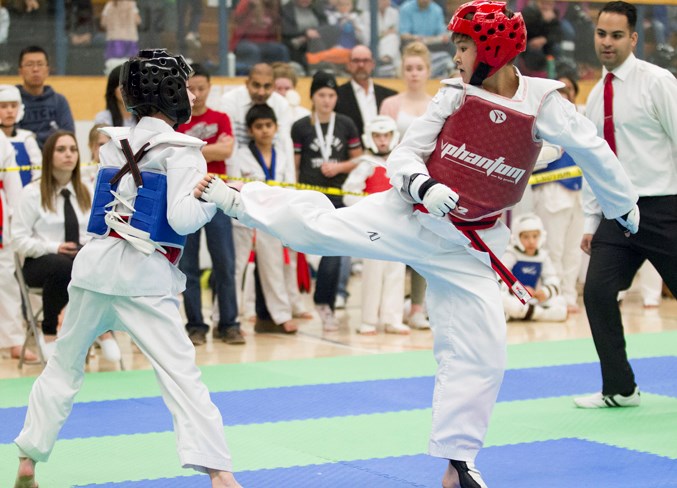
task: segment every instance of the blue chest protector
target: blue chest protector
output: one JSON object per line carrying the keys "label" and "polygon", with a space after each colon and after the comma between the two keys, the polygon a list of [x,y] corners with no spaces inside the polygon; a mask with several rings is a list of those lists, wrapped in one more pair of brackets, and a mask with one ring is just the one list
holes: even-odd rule
{"label": "blue chest protector", "polygon": [[22,184],[24,186],[31,182],[32,178],[31,163],[28,153],[23,142],[11,141],[15,151],[16,162],[17,166],[22,167],[19,173],[21,178]]}
{"label": "blue chest protector", "polygon": [[[135,211],[128,221],[132,227],[149,233],[150,239],[161,245],[183,248],[185,243],[186,237],[175,232],[167,220],[167,179],[166,174],[147,171],[142,171],[141,176],[144,184],[138,188],[134,205]],[[102,237],[108,235],[109,228],[105,221],[106,208],[115,198],[111,192],[117,189],[118,183],[111,185],[110,181],[121,169],[117,167],[102,167],[98,172],[88,228],[88,232]]]}
{"label": "blue chest protector", "polygon": [[[532,174],[536,174],[561,169],[576,166],[576,164],[568,153],[564,152],[561,158],[548,164],[546,167],[541,170],[536,171]],[[582,176],[567,178],[555,181],[571,191],[579,191],[582,187]],[[534,188],[539,186],[541,185],[534,185]]]}
{"label": "blue chest protector", "polygon": [[524,285],[535,289],[542,272],[542,263],[530,261],[517,261],[511,270],[515,277]]}

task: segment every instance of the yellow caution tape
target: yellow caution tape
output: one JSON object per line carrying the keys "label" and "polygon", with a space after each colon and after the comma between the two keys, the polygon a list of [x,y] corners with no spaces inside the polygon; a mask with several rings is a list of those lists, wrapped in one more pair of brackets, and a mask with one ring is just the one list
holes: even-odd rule
{"label": "yellow caution tape", "polygon": [[582,176],[582,172],[580,168],[576,166],[571,166],[565,168],[543,172],[542,173],[532,174],[529,180],[529,184],[531,185],[547,183],[564,179]]}

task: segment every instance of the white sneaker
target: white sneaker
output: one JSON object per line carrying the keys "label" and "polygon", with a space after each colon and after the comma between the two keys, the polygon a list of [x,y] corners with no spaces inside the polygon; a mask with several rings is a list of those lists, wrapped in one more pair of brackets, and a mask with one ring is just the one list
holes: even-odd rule
{"label": "white sneaker", "polygon": [[327,304],[317,304],[316,309],[321,319],[324,331],[331,332],[337,331],[339,328],[335,318],[334,313],[330,306]]}
{"label": "white sneaker", "polygon": [[119,362],[121,357],[121,352],[118,345],[116,340],[112,337],[103,340],[97,339],[96,341],[101,348],[102,354],[105,359],[111,362]]}
{"label": "white sneaker", "polygon": [[345,309],[346,307],[346,297],[342,295],[337,295],[335,301],[335,309]]}
{"label": "white sneaker", "polygon": [[377,329],[374,325],[368,324],[363,323],[357,330],[358,334],[369,335],[376,335],[377,333]]}
{"label": "white sneaker", "polygon": [[400,323],[396,324],[386,324],[385,329],[386,333],[404,335],[410,334],[411,328],[405,324]]}
{"label": "white sneaker", "polygon": [[407,325],[414,329],[422,330],[426,329],[430,329],[430,325],[424,313],[422,312],[415,312],[408,317],[407,321]]}
{"label": "white sneaker", "polygon": [[609,395],[604,395],[600,392],[588,396],[575,398],[574,402],[577,407],[590,409],[601,408],[630,407],[636,407],[640,405],[641,398],[639,389],[636,386],[634,392],[629,396],[624,396],[619,394]]}

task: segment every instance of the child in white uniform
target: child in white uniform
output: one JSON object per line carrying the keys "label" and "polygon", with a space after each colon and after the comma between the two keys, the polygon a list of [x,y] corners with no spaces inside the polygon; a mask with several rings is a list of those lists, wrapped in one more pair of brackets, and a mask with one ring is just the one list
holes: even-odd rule
{"label": "child in white uniform", "polygon": [[[195,195],[217,203],[220,208],[247,225],[268,231],[299,251],[324,255],[347,255],[407,262],[424,276],[428,284],[427,301],[434,340],[434,354],[438,364],[432,411],[432,426],[429,454],[450,460],[442,481],[443,487],[482,488],[486,486],[473,463],[482,445],[504,373],[506,358],[506,324],[495,268],[509,278],[495,256],[504,254],[510,232],[496,217],[521,197],[540,150],[542,139],[563,146],[583,169],[608,219],[614,219],[631,233],[638,232],[637,195],[611,149],[596,133],[592,124],[556,92],[562,83],[522,76],[510,63],[526,46],[526,29],[521,15],[507,11],[505,3],[479,0],[459,6],[450,23],[461,79],[446,80],[426,111],[411,127],[387,160],[392,190],[369,196],[352,207],[336,210],[322,194],[306,191],[293,192],[256,183],[245,184],[240,193],[208,175],[196,188]],[[524,297],[523,289],[516,283],[513,288]]]}
{"label": "child in white uniform", "polygon": [[19,128],[18,123],[22,120],[24,113],[24,107],[20,92],[16,86],[10,85],[0,85],[0,128],[9,139],[14,148],[17,166],[23,167],[19,173],[24,187],[33,180],[39,179],[41,172],[39,168],[42,163],[42,152],[37,142],[35,134],[31,131]]}
{"label": "child in white uniform", "polygon": [[533,297],[525,305],[516,298],[505,285],[502,289],[503,301],[507,320],[564,321],[567,317],[567,309],[566,302],[560,294],[560,279],[550,258],[548,253],[543,246],[547,237],[540,218],[534,214],[522,214],[514,219],[511,245],[503,256],[502,261],[527,288]]}
{"label": "child in white uniform", "polygon": [[[363,261],[361,294],[362,322],[357,332],[366,335],[373,335],[377,333],[377,326],[383,326],[387,333],[402,334],[409,334],[411,329],[403,323],[406,266],[398,262],[366,259]],[[391,117],[382,115],[374,118],[365,127],[363,142],[368,152],[366,156],[358,157],[359,164],[349,175],[343,186],[343,190],[350,193],[377,193],[391,188],[386,173],[385,160],[400,140],[396,122]],[[352,205],[360,201],[362,197],[348,194],[344,196],[344,205]]]}
{"label": "child in white uniform", "polygon": [[15,440],[20,452],[20,463],[15,487],[35,487],[35,462],[49,459],[59,431],[71,410],[74,398],[83,383],[85,358],[90,344],[102,332],[113,329],[126,331],[151,362],[161,386],[163,397],[173,417],[181,466],[210,474],[212,487],[239,487],[233,476],[230,454],[224,438],[222,418],[200,378],[200,372],[195,363],[195,351],[183,328],[177,296],[185,286],[185,277],[176,266],[185,236],[209,221],[216,211],[215,206],[197,201],[190,193],[207,168],[200,151],[203,141],[177,133],[171,128],[189,119],[194,95],[185,88],[191,70],[182,56],[173,56],[162,50],[142,50],[122,66],[121,83],[126,106],[142,118],[135,128],[110,128],[106,130],[112,140],[101,149],[101,165],[88,229],[95,237],[80,250],[74,263],[69,293],[70,299],[55,353],[32,388],[24,428]]}

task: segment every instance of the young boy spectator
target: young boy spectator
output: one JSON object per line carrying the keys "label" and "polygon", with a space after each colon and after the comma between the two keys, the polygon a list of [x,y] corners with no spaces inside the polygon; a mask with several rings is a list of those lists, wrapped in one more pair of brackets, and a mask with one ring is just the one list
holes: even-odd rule
{"label": "young boy spectator", "polygon": [[[293,315],[292,298],[287,290],[285,277],[284,248],[280,241],[264,232],[256,232],[255,243],[256,266],[255,270],[264,300],[257,299],[257,317],[254,330],[259,333],[295,333],[298,325],[292,320]],[[277,129],[277,123],[274,110],[266,104],[254,105],[247,113],[246,122],[251,140],[247,147],[239,147],[233,157],[238,163],[239,176],[249,179],[292,183],[296,181],[294,162],[287,158],[286,153],[274,142]]]}
{"label": "young boy spectator", "polygon": [[[442,487],[486,488],[474,460],[483,443],[504,373],[506,358],[506,325],[496,271],[509,281],[515,279],[495,256],[504,254],[510,232],[497,217],[521,198],[541,148],[541,139],[563,146],[581,166],[606,215],[634,234],[638,229],[637,195],[608,145],[595,134],[594,126],[557,93],[560,82],[521,76],[511,62],[525,47],[526,33],[522,16],[508,10],[505,3],[477,0],[460,6],[450,21],[460,78],[446,80],[425,114],[412,125],[388,159],[388,170],[393,189],[367,197],[354,206],[337,210],[323,195],[313,192],[294,192],[257,183],[245,184],[240,194],[209,175],[197,185],[195,195],[217,203],[218,207],[247,225],[269,232],[300,251],[328,256],[346,255],[406,262],[422,274],[428,283],[427,295],[437,368],[429,452],[434,456],[449,460]],[[513,288],[526,301],[529,293],[515,280]]]}
{"label": "young boy spectator", "polygon": [[[235,254],[231,219],[224,215],[217,214],[204,227],[207,245],[212,261],[215,297],[219,310],[218,326],[213,327],[213,336],[229,344],[237,345],[245,343],[237,318],[238,314],[235,279]],[[209,109],[206,104],[211,88],[210,73],[200,65],[196,64],[192,66],[194,73],[188,81],[188,88],[196,96],[192,111],[192,119],[178,127],[177,131],[202,140],[208,143],[200,149],[207,163],[207,169],[212,174],[225,176],[226,172],[225,160],[232,155],[234,140],[230,119],[227,114]],[[187,319],[186,329],[194,345],[204,345],[209,327],[203,320],[201,297],[199,256],[201,228],[187,236],[183,254],[179,263],[179,268],[186,276],[186,289],[184,293],[184,307]]]}
{"label": "young boy spectator", "polygon": [[524,214],[516,217],[513,223],[512,241],[502,258],[503,263],[527,289],[532,296],[528,303],[523,304],[511,293],[507,287],[503,287],[503,302],[507,320],[514,319],[518,320],[563,321],[567,318],[567,306],[559,294],[560,280],[547,252],[543,246],[546,239],[546,233],[540,218],[533,214]]}
{"label": "young boy spectator", "polygon": [[[362,322],[357,332],[366,335],[376,335],[378,326],[382,326],[387,333],[400,334],[409,334],[411,329],[403,323],[406,266],[402,263],[368,259],[364,259],[362,271]],[[377,116],[366,124],[363,143],[368,152],[359,159],[360,163],[349,175],[343,186],[344,191],[354,194],[364,193],[371,194],[385,191],[391,188],[386,173],[386,159],[399,141],[399,135],[395,121],[390,116]],[[344,196],[344,204],[351,205],[360,201],[362,197],[348,194]]]}
{"label": "young boy spectator", "polygon": [[24,113],[24,107],[19,89],[12,85],[0,85],[0,128],[10,141],[14,148],[17,167],[21,167],[20,174],[23,187],[40,176],[41,172],[39,168],[42,163],[42,153],[33,132],[18,128],[17,124],[22,120]]}
{"label": "young boy spectator", "polygon": [[[186,234],[193,232],[213,216],[217,208],[194,199],[190,192],[208,168],[199,149],[205,144],[197,139],[177,133],[171,128],[189,120],[194,96],[185,86],[192,71],[182,56],[173,56],[162,50],[143,50],[124,65],[121,75],[125,104],[142,119],[135,128],[109,128],[108,132],[113,140],[101,149],[101,165],[88,229],[95,236],[77,254],[69,290],[70,301],[55,352],[42,374],[33,384],[24,427],[15,441],[20,457],[16,487],[35,487],[35,462],[47,461],[84,379],[85,356],[96,336],[109,329],[123,330],[129,334],[153,365],[166,403],[172,414],[176,431],[178,455],[182,466],[209,474],[212,488],[240,488],[232,473],[231,457],[223,435],[223,421],[200,377],[200,372],[195,363],[195,350],[182,328],[177,296],[183,289],[185,279],[176,266]],[[171,91],[163,90],[168,84],[176,88]]]}

